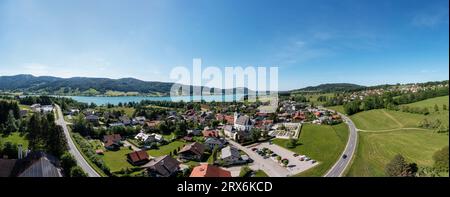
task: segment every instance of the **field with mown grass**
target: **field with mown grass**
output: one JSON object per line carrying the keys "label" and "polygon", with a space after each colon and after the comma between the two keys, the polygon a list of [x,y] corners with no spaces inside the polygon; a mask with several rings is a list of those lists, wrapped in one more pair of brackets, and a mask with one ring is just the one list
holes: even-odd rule
{"label": "field with mown grass", "polygon": [[356,154],[352,164],[346,176],[362,176],[366,177],[381,176],[385,176],[384,171],[385,166],[396,154],[400,154],[404,156],[408,162],[414,162],[421,166],[427,166],[431,167],[433,164],[432,155],[438,150],[449,144],[449,136],[446,134],[439,134],[429,130],[397,130],[399,131],[381,132],[359,132],[359,142]]}
{"label": "field with mown grass", "polygon": [[[385,176],[384,169],[386,164],[397,154],[401,154],[410,162],[417,163],[419,167],[431,167],[433,164],[432,156],[434,152],[449,144],[449,138],[448,133],[438,133],[433,129],[428,129],[418,128],[418,123],[424,119],[431,121],[441,120],[442,124],[448,125],[449,110],[443,110],[443,105],[448,105],[448,96],[443,96],[405,105],[410,107],[429,108],[430,114],[426,115],[381,109],[362,112],[355,114],[351,118],[359,130],[359,141],[356,154],[351,166],[347,172],[347,176]],[[435,103],[439,108],[439,112],[434,109]]]}
{"label": "field with mown grass", "polygon": [[319,162],[319,165],[313,168],[301,173],[295,176],[312,177],[319,177],[324,175],[334,164],[340,156],[347,142],[348,136],[349,134],[347,124],[342,123],[334,126],[310,124],[304,124],[298,140],[298,145],[293,149],[286,148],[288,140],[278,139],[274,139],[273,142],[278,145],[288,149],[301,155],[305,155]]}

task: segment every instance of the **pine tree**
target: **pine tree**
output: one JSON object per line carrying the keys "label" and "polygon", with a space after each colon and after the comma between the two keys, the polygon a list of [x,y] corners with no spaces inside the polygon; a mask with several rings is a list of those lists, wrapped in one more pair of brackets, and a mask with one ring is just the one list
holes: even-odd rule
{"label": "pine tree", "polygon": [[18,130],[18,127],[16,123],[16,119],[15,118],[12,110],[10,110],[7,117],[6,128],[6,133],[8,134],[14,132]]}

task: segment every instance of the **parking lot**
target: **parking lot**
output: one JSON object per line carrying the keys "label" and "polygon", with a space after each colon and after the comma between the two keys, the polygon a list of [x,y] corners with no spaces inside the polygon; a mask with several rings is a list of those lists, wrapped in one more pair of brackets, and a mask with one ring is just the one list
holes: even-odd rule
{"label": "parking lot", "polygon": [[248,148],[255,152],[261,151],[263,148],[267,148],[273,152],[271,156],[267,156],[265,157],[258,154],[257,156],[262,158],[268,162],[273,162],[277,164],[277,165],[284,166],[283,164],[278,164],[278,159],[277,161],[276,156],[280,156],[283,159],[287,159],[289,162],[288,167],[282,167],[288,170],[288,176],[297,174],[309,169],[317,165],[318,165],[319,162],[315,162],[313,158],[309,158],[312,160],[306,161],[307,160],[301,161],[300,162],[301,155],[294,155],[295,153],[291,151],[274,144],[270,144],[269,142],[265,142],[260,144],[254,145],[247,147]]}

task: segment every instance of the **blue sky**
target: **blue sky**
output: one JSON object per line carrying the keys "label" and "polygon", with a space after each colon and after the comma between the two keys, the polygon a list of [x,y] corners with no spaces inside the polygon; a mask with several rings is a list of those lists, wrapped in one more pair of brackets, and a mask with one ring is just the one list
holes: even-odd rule
{"label": "blue sky", "polygon": [[66,77],[81,76],[118,78],[131,77],[149,81],[170,81],[169,72],[176,66],[192,67],[192,58],[202,58],[204,67],[209,66],[279,66],[279,85],[282,90],[298,88],[324,83],[345,82],[367,85],[444,80],[449,79],[449,21],[448,0],[321,0],[317,1],[221,0],[66,0],[0,0],[0,75],[28,74]]}

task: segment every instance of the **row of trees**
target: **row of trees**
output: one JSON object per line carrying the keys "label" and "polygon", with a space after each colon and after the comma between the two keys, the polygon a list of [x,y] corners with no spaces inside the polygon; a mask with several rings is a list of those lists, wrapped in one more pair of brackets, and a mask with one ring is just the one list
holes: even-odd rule
{"label": "row of trees", "polygon": [[[361,111],[368,111],[368,110],[385,108],[392,109],[396,109],[398,105],[411,103],[435,97],[448,95],[448,88],[439,88],[424,90],[414,93],[409,93],[397,95],[400,93],[394,92],[387,92],[381,95],[377,96],[368,96],[361,100],[356,100],[348,102],[343,105],[345,112],[350,115],[357,113]],[[423,109],[419,110],[422,111]]]}

